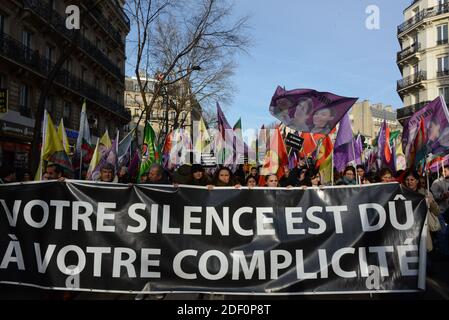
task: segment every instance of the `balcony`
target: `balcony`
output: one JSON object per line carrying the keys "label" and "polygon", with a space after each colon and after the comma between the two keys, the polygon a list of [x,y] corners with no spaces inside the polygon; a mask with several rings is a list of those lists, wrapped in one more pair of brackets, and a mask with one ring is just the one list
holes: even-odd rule
{"label": "balcony", "polygon": [[123,80],[124,75],[118,67],[101,51],[91,42],[80,34],[77,38],[75,31],[67,29],[65,23],[65,18],[50,8],[48,4],[42,1],[34,0],[23,0],[25,9],[29,10],[36,14],[44,21],[52,26],[57,31],[70,40],[76,40],[79,47],[99,64],[107,71],[120,80]]}
{"label": "balcony", "polygon": [[419,51],[421,47],[421,44],[419,43],[415,43],[410,46],[397,53],[397,61],[400,61],[405,59]]}
{"label": "balcony", "polygon": [[[101,26],[105,31],[108,34],[112,37],[115,42],[121,46],[124,46],[124,41],[121,36],[119,32],[109,21],[109,20],[105,18],[98,7],[95,7],[94,9],[90,11],[91,15],[98,21]],[[129,20],[128,18],[128,22],[129,24]]]}
{"label": "balcony", "polygon": [[[25,67],[43,77],[47,78],[54,65],[54,63],[39,55],[39,51],[34,51],[24,45],[10,36],[4,33],[0,33],[0,56],[3,56],[15,63]],[[65,69],[61,69],[55,78],[54,82],[79,95],[87,98],[101,106],[107,111],[112,112],[129,122],[130,120],[129,114],[125,110],[124,106],[118,103],[95,88],[86,82],[69,72]]]}
{"label": "balcony", "polygon": [[416,74],[412,74],[414,75],[409,76],[398,81],[397,82],[397,91],[399,91],[411,86],[415,85],[424,80],[427,80],[427,75],[425,71],[420,71]]}
{"label": "balcony", "polygon": [[444,70],[440,71],[437,71],[437,78],[444,77],[449,75],[449,70]]}
{"label": "balcony", "polygon": [[422,10],[413,17],[409,19],[400,25],[399,25],[397,29],[397,33],[400,34],[413,27],[422,21],[427,18],[433,17],[442,14],[449,13],[449,3],[445,3],[445,4],[435,6],[430,8],[424,9]]}
{"label": "balcony", "polygon": [[440,39],[442,40],[437,40],[437,46],[442,45],[448,44],[448,39]]}
{"label": "balcony", "polygon": [[431,101],[425,101],[423,102],[422,102],[415,104],[402,108],[397,109],[397,117],[398,121],[402,123],[402,125],[404,121],[410,117],[416,112],[418,111]]}

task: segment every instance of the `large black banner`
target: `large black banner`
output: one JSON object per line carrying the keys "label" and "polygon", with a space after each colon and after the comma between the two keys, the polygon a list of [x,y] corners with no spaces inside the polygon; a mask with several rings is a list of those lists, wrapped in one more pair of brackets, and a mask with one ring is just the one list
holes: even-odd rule
{"label": "large black banner", "polygon": [[107,184],[68,181],[0,185],[0,282],[60,289],[125,292],[206,292],[276,294],[293,294],[410,291],[418,290],[418,283],[424,275],[425,262],[420,261],[421,238],[427,208],[424,197],[408,190],[395,183],[365,186],[312,189],[251,189],[217,188],[211,191],[201,187],[185,187]]}

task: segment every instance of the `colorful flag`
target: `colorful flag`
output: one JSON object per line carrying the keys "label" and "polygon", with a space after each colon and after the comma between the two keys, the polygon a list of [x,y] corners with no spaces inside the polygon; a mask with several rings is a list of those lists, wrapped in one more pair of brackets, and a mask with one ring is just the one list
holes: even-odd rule
{"label": "colorful flag", "polygon": [[106,131],[101,138],[97,140],[97,143],[90,162],[86,176],[86,180],[93,180],[92,176],[94,172],[104,155],[108,152],[109,152],[112,145],[112,143],[109,137],[108,131],[106,129]]}
{"label": "colorful flag", "polygon": [[217,102],[217,111],[218,127],[219,135],[214,138],[216,138],[215,143],[216,147],[215,148],[217,160],[217,163],[222,164],[226,166],[230,166],[235,164],[234,159],[234,145],[233,147],[234,139],[234,130],[230,126],[219,104]]}
{"label": "colorful flag", "polygon": [[118,168],[125,166],[129,163],[131,155],[131,146],[135,130],[133,130],[130,132],[119,142],[118,147],[118,154],[117,152],[118,158]]}
{"label": "colorful flag", "polygon": [[[317,151],[318,149],[318,152],[315,158],[316,158],[316,162],[315,166],[321,170],[328,165],[323,164],[328,161],[329,157],[332,156],[332,152],[334,147],[331,140],[330,136],[326,136],[323,138],[319,140]],[[324,166],[323,168],[321,167]]]}
{"label": "colorful flag", "polygon": [[156,163],[161,164],[161,159],[158,147],[156,144],[155,133],[149,122],[147,121],[145,126],[144,133],[144,138],[143,142],[142,151],[141,164],[138,176],[138,181],[140,181],[140,177],[148,172],[149,169],[152,164]]}
{"label": "colorful flag", "polygon": [[298,131],[304,132],[319,133],[328,135],[331,131],[357,100],[357,98],[351,98],[339,96],[328,92],[320,92],[309,89],[297,89],[288,91],[278,86],[272,98],[269,109],[271,114],[287,126]]}
{"label": "colorful flag", "polygon": [[387,124],[385,119],[381,126],[378,137],[378,151],[379,155],[378,158],[378,162],[380,159],[380,168],[387,167],[396,172],[396,165],[392,157],[392,153],[390,143],[390,130]]}
{"label": "colorful flag", "polygon": [[274,135],[270,139],[270,147],[266,154],[260,173],[263,177],[269,174],[277,174],[278,178],[282,177],[284,173],[284,166],[288,166],[288,157],[283,139],[282,138],[279,128],[274,129]]}
{"label": "colorful flag", "polygon": [[[420,141],[417,142],[418,146],[422,144],[423,150],[415,149],[415,157],[420,152],[423,154],[444,155],[449,153],[449,114],[443,97],[439,96],[434,100],[415,113],[413,115],[406,123],[403,130],[402,143],[407,159],[412,160],[410,156],[414,147],[415,141],[419,131],[425,134],[425,139],[423,140],[423,136],[419,137]],[[423,119],[423,124],[421,124],[421,119]],[[423,126],[424,130],[420,127]]]}

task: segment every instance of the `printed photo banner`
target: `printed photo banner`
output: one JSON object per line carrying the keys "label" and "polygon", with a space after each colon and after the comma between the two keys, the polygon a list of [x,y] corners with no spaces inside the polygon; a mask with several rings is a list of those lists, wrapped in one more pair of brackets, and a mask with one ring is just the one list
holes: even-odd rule
{"label": "printed photo banner", "polygon": [[91,182],[67,181],[0,185],[0,282],[60,290],[101,291],[130,293],[207,292],[265,294],[322,294],[417,291],[425,277],[425,242],[421,238],[427,209],[424,197],[394,183],[363,186],[314,189],[252,189],[216,188],[210,191],[202,187],[185,187],[107,184]]}
{"label": "printed photo banner", "polygon": [[359,98],[352,98],[339,96],[328,92],[321,92],[309,89],[303,89],[285,90],[278,86],[272,98],[269,109],[271,114],[287,126],[295,130],[302,132],[320,133],[327,135],[337,124],[343,116]]}
{"label": "printed photo banner", "polygon": [[416,153],[420,151],[425,155],[431,154],[436,155],[444,155],[449,153],[449,115],[447,107],[443,97],[439,96],[434,100],[415,113],[413,115],[405,124],[402,137],[402,144],[405,149],[405,156],[409,156],[420,126],[420,120],[423,118],[425,130],[425,140],[421,150],[416,150]]}

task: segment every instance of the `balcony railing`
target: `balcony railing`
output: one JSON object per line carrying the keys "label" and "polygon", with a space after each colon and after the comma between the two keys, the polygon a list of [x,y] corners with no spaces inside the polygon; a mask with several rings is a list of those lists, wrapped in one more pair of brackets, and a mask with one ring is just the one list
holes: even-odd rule
{"label": "balcony railing", "polygon": [[[48,23],[59,32],[69,39],[75,39],[75,31],[67,29],[65,22],[65,18],[55,11],[50,8],[49,4],[38,0],[24,0],[24,8],[32,11],[41,17],[45,21]],[[79,47],[92,57],[95,61],[101,65],[109,72],[119,79],[121,80],[124,76],[121,70],[100,50],[86,38],[80,34],[77,42],[78,42]]]}
{"label": "balcony railing", "polygon": [[409,76],[398,81],[397,82],[397,89],[398,91],[427,79],[427,75],[425,71],[420,71],[416,74],[412,74],[414,75]]}
{"label": "balcony railing", "polygon": [[119,44],[122,45],[124,44],[124,40],[122,38],[120,34],[115,27],[111,24],[109,20],[105,18],[98,7],[95,7],[94,9],[89,12],[97,19],[97,20],[106,32],[111,35],[114,40]]}
{"label": "balcony railing", "polygon": [[419,43],[415,43],[410,46],[397,53],[397,61],[400,61],[415,53],[419,51],[421,47],[421,44]]}
{"label": "balcony railing", "polygon": [[442,71],[437,71],[437,78],[444,77],[444,76],[448,76],[449,74],[449,70],[440,70]]}
{"label": "balcony railing", "polygon": [[414,16],[398,26],[397,30],[398,34],[399,34],[403,32],[427,18],[435,16],[446,13],[449,13],[449,3],[445,3],[445,4],[435,6],[430,8],[424,9],[419,12]]}
{"label": "balcony railing", "polygon": [[441,45],[448,44],[448,39],[440,39],[442,40],[437,40],[437,45]]}
{"label": "balcony railing", "polygon": [[415,104],[402,108],[397,109],[397,119],[400,121],[404,120],[410,117],[416,112],[420,110],[422,108],[427,104],[429,103],[429,101],[425,101],[423,102],[422,102]]}
{"label": "balcony railing", "polygon": [[[34,51],[10,36],[4,33],[0,33],[0,54],[20,65],[27,67],[38,74],[47,77],[54,66],[54,63],[42,56],[40,56],[38,51]],[[89,84],[71,73],[65,69],[61,69],[57,75],[54,81],[59,84],[97,103],[107,110],[115,113],[128,121],[130,120],[129,114],[125,110],[124,106],[118,103]]]}

